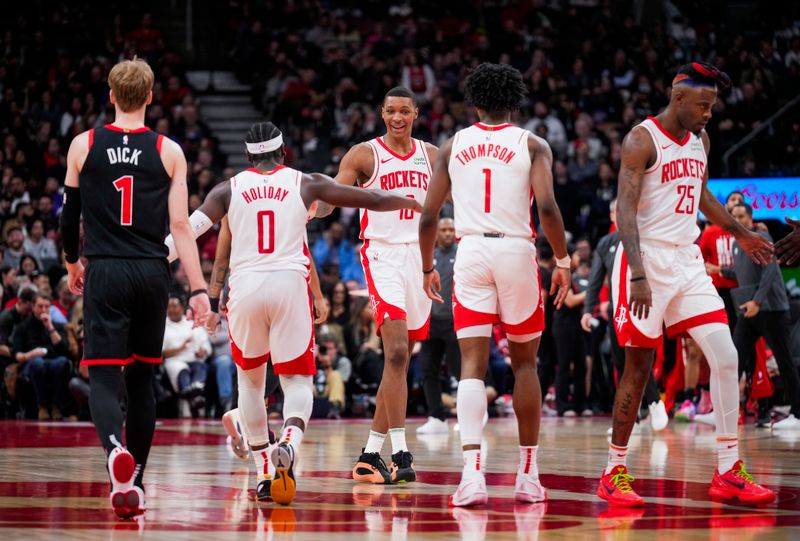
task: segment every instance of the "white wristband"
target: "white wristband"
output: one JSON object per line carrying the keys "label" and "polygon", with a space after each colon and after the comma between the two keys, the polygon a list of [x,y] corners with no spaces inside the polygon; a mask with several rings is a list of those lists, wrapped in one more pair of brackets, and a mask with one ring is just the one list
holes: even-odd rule
{"label": "white wristband", "polygon": [[571,267],[571,260],[569,256],[566,256],[562,258],[556,258],[556,266],[559,268],[565,269],[569,270]]}

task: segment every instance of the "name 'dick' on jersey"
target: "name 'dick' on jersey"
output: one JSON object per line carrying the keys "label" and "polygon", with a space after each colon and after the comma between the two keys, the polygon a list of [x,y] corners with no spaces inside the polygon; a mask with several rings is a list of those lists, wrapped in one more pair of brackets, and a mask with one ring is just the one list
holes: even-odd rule
{"label": "name 'dick' on jersey", "polygon": [[125,130],[109,124],[89,131],[89,150],[79,177],[85,232],[84,255],[88,257],[141,258],[165,258],[169,253],[163,241],[168,232],[168,197],[171,180],[160,157],[163,137],[145,127],[133,130]]}
{"label": "name 'dick' on jersey", "polygon": [[[382,138],[378,137],[367,142],[372,151],[374,164],[372,176],[360,186],[365,189],[380,189],[417,200],[422,205],[424,203],[432,173],[430,162],[424,141],[412,138],[412,150],[408,155],[402,156],[391,150],[385,143]],[[361,238],[391,243],[418,243],[419,214],[409,209],[404,209],[394,212],[369,212],[365,209],[361,209]]]}

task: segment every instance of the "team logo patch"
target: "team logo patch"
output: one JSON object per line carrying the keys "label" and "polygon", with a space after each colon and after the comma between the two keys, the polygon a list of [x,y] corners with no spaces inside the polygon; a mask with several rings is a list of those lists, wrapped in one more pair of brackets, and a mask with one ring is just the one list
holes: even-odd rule
{"label": "team logo patch", "polygon": [[617,312],[617,314],[614,320],[616,324],[617,330],[621,332],[625,324],[628,320],[626,313],[627,311],[625,306],[620,306]]}
{"label": "team logo patch", "polygon": [[128,145],[129,140],[128,135],[124,135],[122,140],[124,145]]}

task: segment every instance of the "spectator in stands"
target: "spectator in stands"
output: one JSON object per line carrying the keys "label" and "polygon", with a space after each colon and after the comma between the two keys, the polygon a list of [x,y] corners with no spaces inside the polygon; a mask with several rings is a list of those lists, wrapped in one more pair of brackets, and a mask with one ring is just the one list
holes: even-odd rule
{"label": "spectator in stands", "polygon": [[53,265],[58,263],[59,258],[59,254],[55,244],[53,241],[45,237],[44,221],[40,218],[35,218],[27,225],[28,237],[24,242],[24,251],[35,258],[39,268],[46,272]]}
{"label": "spectator in stands", "polygon": [[315,243],[312,252],[313,258],[318,266],[318,270],[322,270],[326,264],[331,263],[338,264],[340,274],[342,281],[347,282],[353,281],[358,283],[361,287],[365,286],[362,269],[357,257],[355,249],[350,241],[344,238],[344,226],[338,222],[333,222],[326,234]]}
{"label": "spectator in stands", "polygon": [[179,397],[187,402],[193,418],[197,418],[205,406],[205,400],[203,396],[207,374],[205,360],[211,351],[211,345],[206,331],[203,326],[193,327],[193,323],[185,318],[185,304],[182,297],[177,295],[171,295],[168,303],[166,327],[163,347],[164,367],[174,391],[178,393]]}
{"label": "spectator in stands", "polygon": [[62,420],[69,399],[68,384],[71,371],[71,364],[68,357],[69,351],[62,327],[57,327],[50,318],[51,298],[38,292],[34,299],[32,316],[22,321],[14,331],[13,342],[13,350],[16,360],[21,366],[22,376],[33,385],[36,396],[39,420]]}
{"label": "spectator in stands", "polygon": [[25,254],[24,247],[24,235],[20,226],[16,225],[13,225],[6,230],[6,243],[7,247],[4,252],[3,259],[4,264],[7,265],[19,268],[22,259]]}
{"label": "spectator in stands", "polygon": [[355,302],[351,320],[346,330],[345,337],[347,344],[347,356],[352,359],[355,371],[366,385],[375,385],[376,391],[383,372],[383,354],[381,342],[377,335],[372,307],[367,297],[359,297]]}

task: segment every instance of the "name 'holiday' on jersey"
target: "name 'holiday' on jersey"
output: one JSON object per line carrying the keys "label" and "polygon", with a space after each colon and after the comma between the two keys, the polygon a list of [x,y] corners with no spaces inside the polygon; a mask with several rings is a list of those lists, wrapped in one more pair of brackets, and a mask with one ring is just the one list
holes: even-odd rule
{"label": "name 'holiday' on jersey", "polygon": [[682,140],[678,140],[663,128],[656,118],[650,117],[638,125],[645,128],[653,140],[657,156],[655,163],[645,171],[642,180],[642,187],[637,216],[637,225],[641,241],[678,246],[692,245],[701,233],[697,225],[697,217],[701,195],[703,179],[707,164],[706,152],[701,138],[689,131]]}
{"label": "name 'holiday' on jersey", "polygon": [[[397,195],[413,198],[423,206],[432,174],[430,162],[424,141],[412,138],[412,150],[408,155],[402,156],[391,150],[379,136],[367,142],[373,153],[374,168],[371,177],[360,186],[365,189],[381,189]],[[371,212],[361,208],[361,231],[360,238],[374,240],[392,244],[397,243],[418,243],[419,213],[407,209],[391,212]]]}
{"label": "name 'holiday' on jersey", "polygon": [[132,259],[147,258],[165,258],[169,253],[163,241],[168,233],[168,197],[171,180],[160,157],[163,137],[145,127],[127,131],[110,124],[88,131],[89,150],[79,178],[85,237],[83,254],[88,258],[100,257]]}
{"label": "name 'holiday' on jersey", "polygon": [[253,271],[297,270],[308,276],[310,260],[306,234],[307,210],[300,193],[301,172],[281,165],[268,172],[262,172],[254,168],[250,168],[237,174],[230,179],[231,197],[228,212],[228,217],[232,240],[230,262],[232,275],[239,272]]}
{"label": "name 'holiday' on jersey", "polygon": [[453,140],[448,168],[454,205],[454,221],[457,237],[498,233],[506,236],[531,238],[535,237],[532,221],[533,190],[530,183],[531,160],[528,144],[530,132],[511,124],[487,125],[479,122],[456,133]]}

